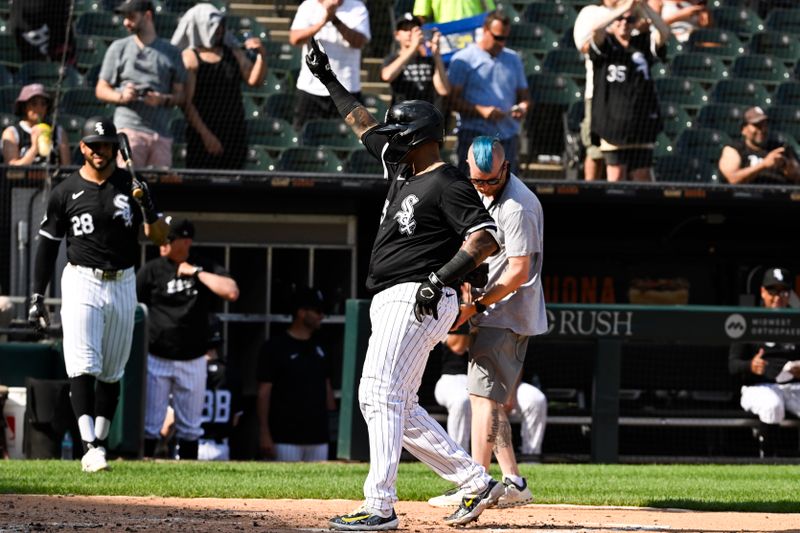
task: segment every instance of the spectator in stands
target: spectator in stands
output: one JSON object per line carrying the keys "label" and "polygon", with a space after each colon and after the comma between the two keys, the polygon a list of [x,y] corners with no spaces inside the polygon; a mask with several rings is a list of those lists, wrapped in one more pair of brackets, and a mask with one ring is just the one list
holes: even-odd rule
{"label": "spectator in stands", "polygon": [[[304,0],[298,8],[290,29],[289,42],[295,46],[302,45],[302,55],[306,57],[308,50],[308,42],[311,37],[316,39],[329,57],[331,68],[344,87],[360,101],[361,95],[360,70],[361,66],[361,50],[371,38],[369,16],[366,6],[361,0]],[[295,98],[294,128],[299,132],[308,120],[322,118],[340,118],[325,86],[313,75],[303,61],[297,83],[297,92]]]}
{"label": "spectator in stands", "polygon": [[124,15],[123,25],[132,35],[113,42],[109,47],[103,61],[96,87],[96,95],[99,100],[117,105],[113,120],[118,131],[126,133],[130,142],[134,164],[138,167],[152,166],[159,167],[170,167],[172,163],[172,135],[169,128],[172,106],[184,106],[184,85],[186,74],[179,50],[166,40],[158,37],[154,24],[154,6],[150,0],[127,0],[116,8],[116,12]]}
{"label": "spectator in stands", "polygon": [[[592,131],[600,136],[600,147],[604,156],[608,181],[652,181],[653,150],[656,137],[663,127],[658,100],[650,68],[658,57],[665,57],[669,29],[657,13],[652,10],[644,0],[623,0],[596,21],[593,28],[590,55],[593,63],[594,91],[592,101]],[[641,25],[642,19],[650,21],[653,29]]]}
{"label": "spectator in stands", "polygon": [[2,150],[4,163],[11,165],[37,165],[49,162],[53,164],[70,165],[71,159],[67,136],[60,126],[56,128],[55,139],[52,138],[52,127],[44,121],[51,111],[52,99],[41,84],[30,84],[22,88],[14,104],[14,112],[20,119],[17,124],[9,126],[2,132]]}
{"label": "spectator in stands", "polygon": [[503,11],[497,10],[489,13],[484,22],[482,34],[478,41],[455,53],[452,57],[448,72],[451,88],[451,108],[461,115],[461,123],[458,133],[457,155],[460,169],[467,173],[467,151],[474,138],[481,135],[497,136],[503,146],[506,159],[509,163],[511,172],[517,172],[519,136],[522,121],[529,107],[528,87],[522,62],[517,53],[504,47],[511,30],[510,19]]}
{"label": "spectator in stands", "polygon": [[320,291],[309,288],[300,288],[293,298],[293,321],[285,332],[272,338],[263,345],[260,353],[258,367],[258,396],[259,442],[262,456],[267,459],[273,458],[279,461],[327,461],[329,436],[328,413],[336,408],[330,379],[331,371],[329,358],[313,337],[322,324],[324,300]]}
{"label": "spectator in stands", "polygon": [[[733,343],[729,353],[729,370],[733,374],[742,376],[745,384],[741,389],[741,406],[744,410],[757,415],[761,423],[759,434],[760,453],[762,457],[775,455],[778,449],[779,425],[784,419],[787,410],[800,417],[800,344],[766,342],[762,343]],[[789,307],[790,295],[793,291],[793,278],[788,270],[778,267],[766,269],[760,289],[762,305],[769,309],[781,309]]]}
{"label": "spectator in stands", "polygon": [[494,0],[415,0],[413,7],[413,15],[421,17],[423,21],[446,22],[471,17],[483,13],[494,10],[496,7]]}
{"label": "spectator in stands", "polygon": [[728,182],[734,184],[752,183],[759,184],[786,184],[800,181],[800,163],[792,148],[769,136],[768,117],[759,106],[748,108],[743,116],[742,139],[728,144],[723,148],[719,162],[719,169]]}
{"label": "spectator in stands", "polygon": [[584,96],[584,118],[581,124],[581,140],[586,152],[584,163],[584,178],[588,181],[598,180],[603,177],[604,169],[603,156],[599,144],[599,139],[594,137],[591,133],[592,98],[594,89],[592,60],[589,56],[589,50],[593,35],[593,30],[596,20],[601,17],[605,17],[609,10],[614,8],[619,0],[604,0],[599,4],[586,6],[580,10],[576,19],[573,30],[573,39],[578,50],[584,55],[585,61],[586,76]]}
{"label": "spectator in stands", "polygon": [[421,20],[407,13],[397,23],[394,36],[399,46],[399,51],[390,55],[385,58],[381,72],[382,81],[391,83],[392,92],[392,105],[401,101],[416,100],[434,101],[436,95],[447,96],[450,89],[448,77],[439,50],[439,31],[434,32],[427,42],[421,27]]}
{"label": "spectator in stands", "polygon": [[224,15],[210,3],[200,3],[188,10],[181,19],[171,41],[173,45],[183,50],[182,55],[187,74],[185,90],[186,100],[184,110],[187,122],[187,148],[186,167],[191,168],[224,169],[240,169],[244,164],[247,152],[246,130],[242,126],[245,116],[241,90],[242,81],[251,87],[258,87],[263,83],[267,69],[264,46],[258,37],[249,37],[244,44],[245,48],[253,53],[255,60],[251,61],[234,36],[226,31]]}
{"label": "spectator in stands", "polygon": [[54,61],[60,63],[64,60],[66,65],[75,65],[77,59],[74,32],[71,32],[67,41],[67,28],[71,0],[25,0],[8,2],[10,11],[9,18],[10,29],[15,38],[22,61]]}
{"label": "spectator in stands", "polygon": [[670,28],[671,32],[679,42],[683,43],[687,42],[692,31],[701,27],[707,27],[711,25],[711,15],[706,0],[648,0],[650,6],[664,21]]}

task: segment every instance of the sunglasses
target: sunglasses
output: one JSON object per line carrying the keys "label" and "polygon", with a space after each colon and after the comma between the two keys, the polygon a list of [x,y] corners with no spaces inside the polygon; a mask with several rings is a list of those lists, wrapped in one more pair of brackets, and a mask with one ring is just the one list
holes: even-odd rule
{"label": "sunglasses", "polygon": [[625,16],[621,16],[616,19],[618,21],[624,21],[630,24],[636,23],[639,20],[638,16],[632,15],[626,17]]}
{"label": "sunglasses", "polygon": [[786,288],[778,287],[767,287],[766,290],[771,296],[788,296],[790,291]]}
{"label": "sunglasses", "polygon": [[500,42],[503,42],[507,40],[508,38],[508,36],[502,35],[497,35],[490,32],[489,32],[492,37],[496,40]]}
{"label": "sunglasses", "polygon": [[487,179],[478,179],[470,178],[470,182],[474,185],[478,186],[482,186],[487,185],[492,186],[500,184],[504,178],[501,178],[501,176],[504,171],[508,171],[509,167],[508,161],[506,161],[498,172],[496,177]]}

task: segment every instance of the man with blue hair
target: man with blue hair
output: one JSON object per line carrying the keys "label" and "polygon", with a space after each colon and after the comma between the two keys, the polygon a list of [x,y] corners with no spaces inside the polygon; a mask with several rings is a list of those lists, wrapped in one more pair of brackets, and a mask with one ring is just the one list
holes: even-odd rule
{"label": "man with blue hair", "polygon": [[461,304],[456,326],[469,320],[474,327],[467,381],[472,413],[471,447],[474,460],[488,468],[493,451],[504,475],[505,494],[498,501],[498,507],[523,505],[534,500],[525,479],[521,477],[514,452],[511,429],[504,406],[516,391],[525,358],[529,337],[547,332],[547,322],[541,279],[543,256],[543,212],[538,198],[511,170],[500,139],[480,135],[471,144],[467,159],[472,183],[497,226],[500,250],[486,260],[489,266],[488,283],[481,289],[472,291],[474,296]]}

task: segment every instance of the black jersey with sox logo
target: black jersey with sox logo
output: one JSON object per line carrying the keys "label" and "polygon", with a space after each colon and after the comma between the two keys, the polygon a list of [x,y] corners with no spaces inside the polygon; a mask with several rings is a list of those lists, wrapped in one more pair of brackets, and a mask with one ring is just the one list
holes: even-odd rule
{"label": "black jersey with sox logo", "polygon": [[404,164],[389,164],[383,158],[384,151],[391,150],[387,136],[372,129],[363,134],[362,141],[369,152],[383,162],[386,177],[390,180],[390,188],[385,202],[377,235],[373,247],[366,286],[370,290],[376,292],[402,282],[422,282],[432,272],[438,270],[456,254],[467,235],[479,229],[496,229],[495,223],[481,202],[474,188],[456,167],[446,164],[428,172],[414,176],[409,166]]}
{"label": "black jersey with sox logo", "polygon": [[41,236],[54,240],[60,240],[66,236],[68,260],[71,264],[106,270],[118,270],[134,266],[139,254],[138,236],[142,220],[141,211],[131,195],[131,176],[121,169],[117,169],[101,185],[84,179],[77,170],[71,174],[51,191],[45,216],[39,230]]}

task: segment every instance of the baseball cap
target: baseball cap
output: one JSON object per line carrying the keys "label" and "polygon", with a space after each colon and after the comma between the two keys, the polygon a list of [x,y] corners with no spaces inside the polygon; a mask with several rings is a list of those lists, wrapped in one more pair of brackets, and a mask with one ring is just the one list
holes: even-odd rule
{"label": "baseball cap", "polygon": [[25,85],[21,90],[14,104],[14,113],[19,116],[23,116],[23,108],[25,103],[36,96],[40,96],[46,98],[49,106],[52,100],[43,85],[39,83],[35,83],[33,84]]}
{"label": "baseball cap", "polygon": [[96,116],[88,119],[84,125],[83,134],[81,141],[87,144],[101,142],[106,142],[118,145],[117,131],[111,118],[100,116]]}
{"label": "baseball cap", "polygon": [[402,17],[398,18],[397,22],[395,27],[396,31],[402,30],[406,30],[410,29],[414,27],[422,27],[422,20],[418,17],[408,12],[406,12]]}
{"label": "baseball cap", "polygon": [[300,309],[314,309],[322,312],[324,308],[324,298],[320,290],[312,287],[301,287],[296,290],[293,302],[293,307],[295,310]]}
{"label": "baseball cap", "polygon": [[768,117],[761,107],[755,106],[747,109],[743,116],[744,124],[757,124],[766,120],[768,120]]}
{"label": "baseball cap", "polygon": [[772,287],[779,286],[787,288],[792,288],[791,273],[786,269],[778,267],[767,268],[764,274],[762,285],[764,287]]}
{"label": "baseball cap", "polygon": [[181,219],[169,216],[165,220],[170,228],[167,236],[167,240],[171,241],[182,238],[187,238],[194,239],[195,228],[192,222],[187,219]]}
{"label": "baseball cap", "polygon": [[154,6],[151,0],[126,0],[114,9],[115,13],[125,14],[126,13],[136,12],[155,11]]}

